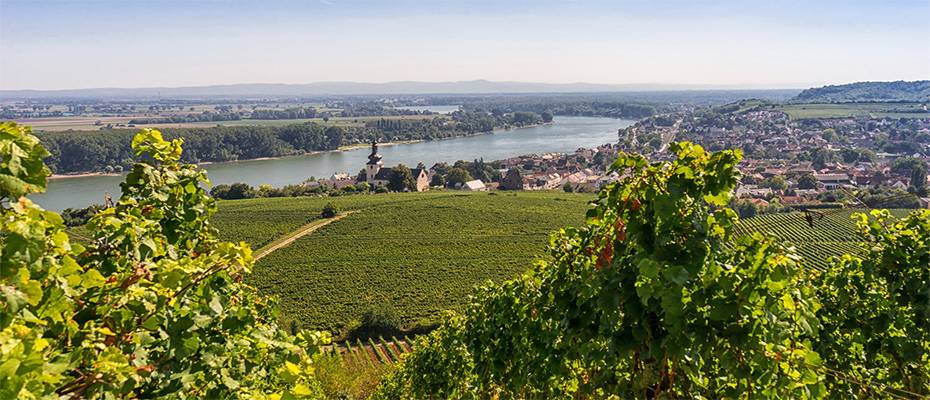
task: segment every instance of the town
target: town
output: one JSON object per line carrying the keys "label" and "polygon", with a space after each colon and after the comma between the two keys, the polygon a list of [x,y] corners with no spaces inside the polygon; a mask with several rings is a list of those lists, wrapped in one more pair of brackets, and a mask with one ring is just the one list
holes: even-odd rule
{"label": "town", "polygon": [[367,164],[356,174],[345,171],[318,178],[314,177],[301,184],[278,189],[265,186],[250,189],[247,185],[230,193],[227,185],[219,185],[212,194],[221,198],[267,197],[322,194],[337,195],[362,192],[420,192],[432,189],[475,191],[504,190],[563,190],[567,192],[594,192],[620,177],[609,168],[620,152],[640,152],[653,161],[669,160],[668,143],[683,140],[695,142],[712,151],[735,148],[743,151],[744,158],[738,166],[742,176],[732,206],[744,217],[770,212],[851,206],[862,207],[930,208],[926,164],[930,150],[930,118],[888,118],[880,117],[814,118],[796,119],[771,104],[757,101],[744,101],[715,108],[701,108],[647,118],[618,132],[619,143],[579,149],[569,153],[554,152],[523,155],[495,161],[476,160],[413,166],[397,165],[391,167],[378,151],[378,143],[372,142]]}

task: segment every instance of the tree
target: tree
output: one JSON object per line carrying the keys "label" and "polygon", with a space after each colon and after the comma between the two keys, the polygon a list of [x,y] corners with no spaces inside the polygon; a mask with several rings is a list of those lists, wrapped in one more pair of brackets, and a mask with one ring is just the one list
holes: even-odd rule
{"label": "tree", "polygon": [[343,140],[344,132],[342,128],[337,126],[331,126],[326,128],[325,132],[326,144],[327,142],[326,149],[331,150],[338,149],[342,144]]}
{"label": "tree", "polygon": [[523,190],[523,179],[521,171],[518,167],[513,167],[507,170],[505,177],[501,180],[500,188],[506,190]]}
{"label": "tree", "polygon": [[248,245],[220,242],[208,221],[217,207],[205,191],[206,173],[192,165],[180,164],[181,140],[165,141],[157,130],[143,130],[131,141],[135,155],[148,161],[135,164],[123,183],[120,201],[94,215],[86,226],[92,237],[86,247],[71,241],[59,215],[36,206],[26,195],[43,191],[48,170],[41,161],[48,154],[29,130],[13,123],[2,123],[0,131],[0,227],[0,285],[5,293],[0,309],[0,366],[0,398],[263,398],[270,395],[285,398],[322,398],[322,392],[313,374],[313,365],[329,335],[305,331],[293,336],[278,328],[274,304],[241,282],[254,263]]}
{"label": "tree", "polygon": [[777,191],[784,190],[787,188],[787,184],[783,176],[774,176],[767,179],[762,182],[759,186],[770,188]]}
{"label": "tree", "polygon": [[749,200],[742,199],[731,202],[730,207],[736,212],[738,216],[742,219],[748,218],[756,216],[759,212],[759,208],[756,204]]}
{"label": "tree", "polygon": [[912,169],[910,179],[910,186],[913,192],[919,196],[927,196],[927,169],[926,164],[918,164]]}
{"label": "tree", "polygon": [[812,152],[811,157],[812,165],[814,168],[819,170],[825,168],[826,164],[830,163],[835,161],[835,156],[831,151],[824,148],[815,148]]}
{"label": "tree", "polygon": [[512,119],[515,125],[521,126],[540,123],[541,119],[540,115],[533,112],[514,112],[512,115]]}
{"label": "tree", "polygon": [[245,199],[255,197],[256,193],[254,189],[249,185],[245,183],[238,182],[231,185],[230,184],[226,199]]}
{"label": "tree", "polygon": [[805,174],[798,178],[798,189],[816,189],[818,185],[817,179],[811,174]]}
{"label": "tree", "polygon": [[895,159],[891,164],[891,171],[896,174],[906,175],[911,173],[911,171],[919,165],[923,165],[926,166],[924,161],[918,158],[908,156]]}
{"label": "tree", "polygon": [[416,182],[413,177],[412,172],[409,168],[402,164],[399,164],[391,169],[387,186],[390,191],[401,192],[409,190],[416,190]]}
{"label": "tree", "polygon": [[562,188],[564,192],[569,193],[570,193],[574,192],[574,188],[572,184],[570,182],[566,182],[563,186]]}
{"label": "tree", "polygon": [[430,186],[435,187],[443,187],[447,184],[444,178],[441,174],[437,173],[435,173],[432,177],[431,179]]}
{"label": "tree", "polygon": [[541,114],[542,122],[547,123],[548,123],[552,122],[553,118],[553,115],[547,111]]}
{"label": "tree", "polygon": [[339,210],[337,206],[331,202],[327,202],[323,207],[320,215],[324,218],[332,218],[339,214]]}
{"label": "tree", "polygon": [[468,171],[462,168],[455,167],[451,169],[446,177],[446,184],[450,187],[456,188],[461,186],[466,182],[473,180],[472,176],[470,175]]}
{"label": "tree", "polygon": [[357,182],[367,182],[367,172],[364,168],[360,170],[357,176]]}
{"label": "tree", "polygon": [[491,181],[489,170],[494,170],[490,166],[486,165],[482,158],[474,160],[470,165],[467,165],[466,169],[473,178],[474,179],[479,179],[485,182]]}

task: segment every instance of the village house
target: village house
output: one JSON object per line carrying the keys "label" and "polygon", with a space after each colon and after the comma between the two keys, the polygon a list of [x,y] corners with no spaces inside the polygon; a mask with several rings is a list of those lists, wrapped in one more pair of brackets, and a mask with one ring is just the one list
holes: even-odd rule
{"label": "village house", "polygon": [[827,189],[835,189],[847,185],[851,184],[850,176],[847,174],[829,173],[827,174],[814,174],[814,178]]}
{"label": "village house", "polygon": [[488,189],[482,181],[478,179],[466,182],[462,185],[461,189],[465,191],[487,191]]}

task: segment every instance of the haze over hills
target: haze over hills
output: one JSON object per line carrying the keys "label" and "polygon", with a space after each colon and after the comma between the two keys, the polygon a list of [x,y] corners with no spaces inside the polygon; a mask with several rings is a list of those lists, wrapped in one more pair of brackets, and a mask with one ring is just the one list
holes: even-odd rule
{"label": "haze over hills", "polygon": [[96,88],[53,90],[0,90],[0,100],[65,98],[195,98],[303,96],[338,95],[439,94],[500,93],[575,93],[697,90],[737,90],[764,89],[754,85],[642,84],[550,83],[505,81],[472,80],[471,81],[435,82],[402,81],[379,83],[351,82],[317,82],[305,84],[238,84],[180,87],[118,88]]}

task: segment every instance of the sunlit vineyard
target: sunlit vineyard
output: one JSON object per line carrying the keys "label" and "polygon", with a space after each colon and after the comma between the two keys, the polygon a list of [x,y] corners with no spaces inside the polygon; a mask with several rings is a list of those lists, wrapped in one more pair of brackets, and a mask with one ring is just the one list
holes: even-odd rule
{"label": "sunlit vineyard", "polygon": [[[815,214],[813,228],[809,224],[805,217],[804,213],[798,212],[761,215],[743,220],[738,225],[736,231],[739,236],[752,232],[759,232],[772,234],[786,244],[794,246],[802,258],[801,265],[820,269],[827,266],[831,257],[837,256],[848,253],[856,254],[862,251],[862,239],[851,216],[857,212],[869,212],[864,209],[838,209],[836,210],[823,210],[823,219]],[[892,214],[899,217],[907,214],[909,210],[893,210]]]}
{"label": "sunlit vineyard", "polygon": [[[559,227],[581,225],[590,196],[552,192],[490,193],[428,192],[416,194],[361,195],[330,198],[271,198],[220,202],[218,214],[212,220],[226,240],[245,240],[257,249],[316,219],[326,202],[333,202],[343,211],[357,211],[347,217],[272,253],[258,262],[250,281],[262,290],[280,297],[283,319],[297,326],[324,329],[343,334],[369,306],[386,305],[395,310],[407,328],[436,322],[444,309],[455,309],[463,303],[473,286],[486,280],[500,281],[529,269],[534,258],[544,255],[548,235]],[[851,215],[859,210],[824,210],[824,218],[816,220],[812,229],[801,213],[770,214],[742,220],[736,228],[737,236],[755,231],[773,234],[785,243],[796,247],[805,267],[824,268],[832,256],[861,251],[861,240]],[[908,210],[898,210],[893,213],[901,217]]]}
{"label": "sunlit vineyard", "polygon": [[488,280],[501,281],[529,269],[535,256],[544,256],[548,235],[560,227],[581,225],[590,196],[555,192],[485,193],[434,192],[435,193],[308,198],[266,199],[221,202],[214,222],[225,239],[246,241],[258,248],[316,218],[325,203],[331,201],[344,211],[358,211],[260,259],[250,280],[263,291],[280,297],[283,319],[298,326],[342,332],[371,305],[387,305],[395,309],[406,327],[436,322],[444,309],[457,309],[471,292],[473,286]]}

